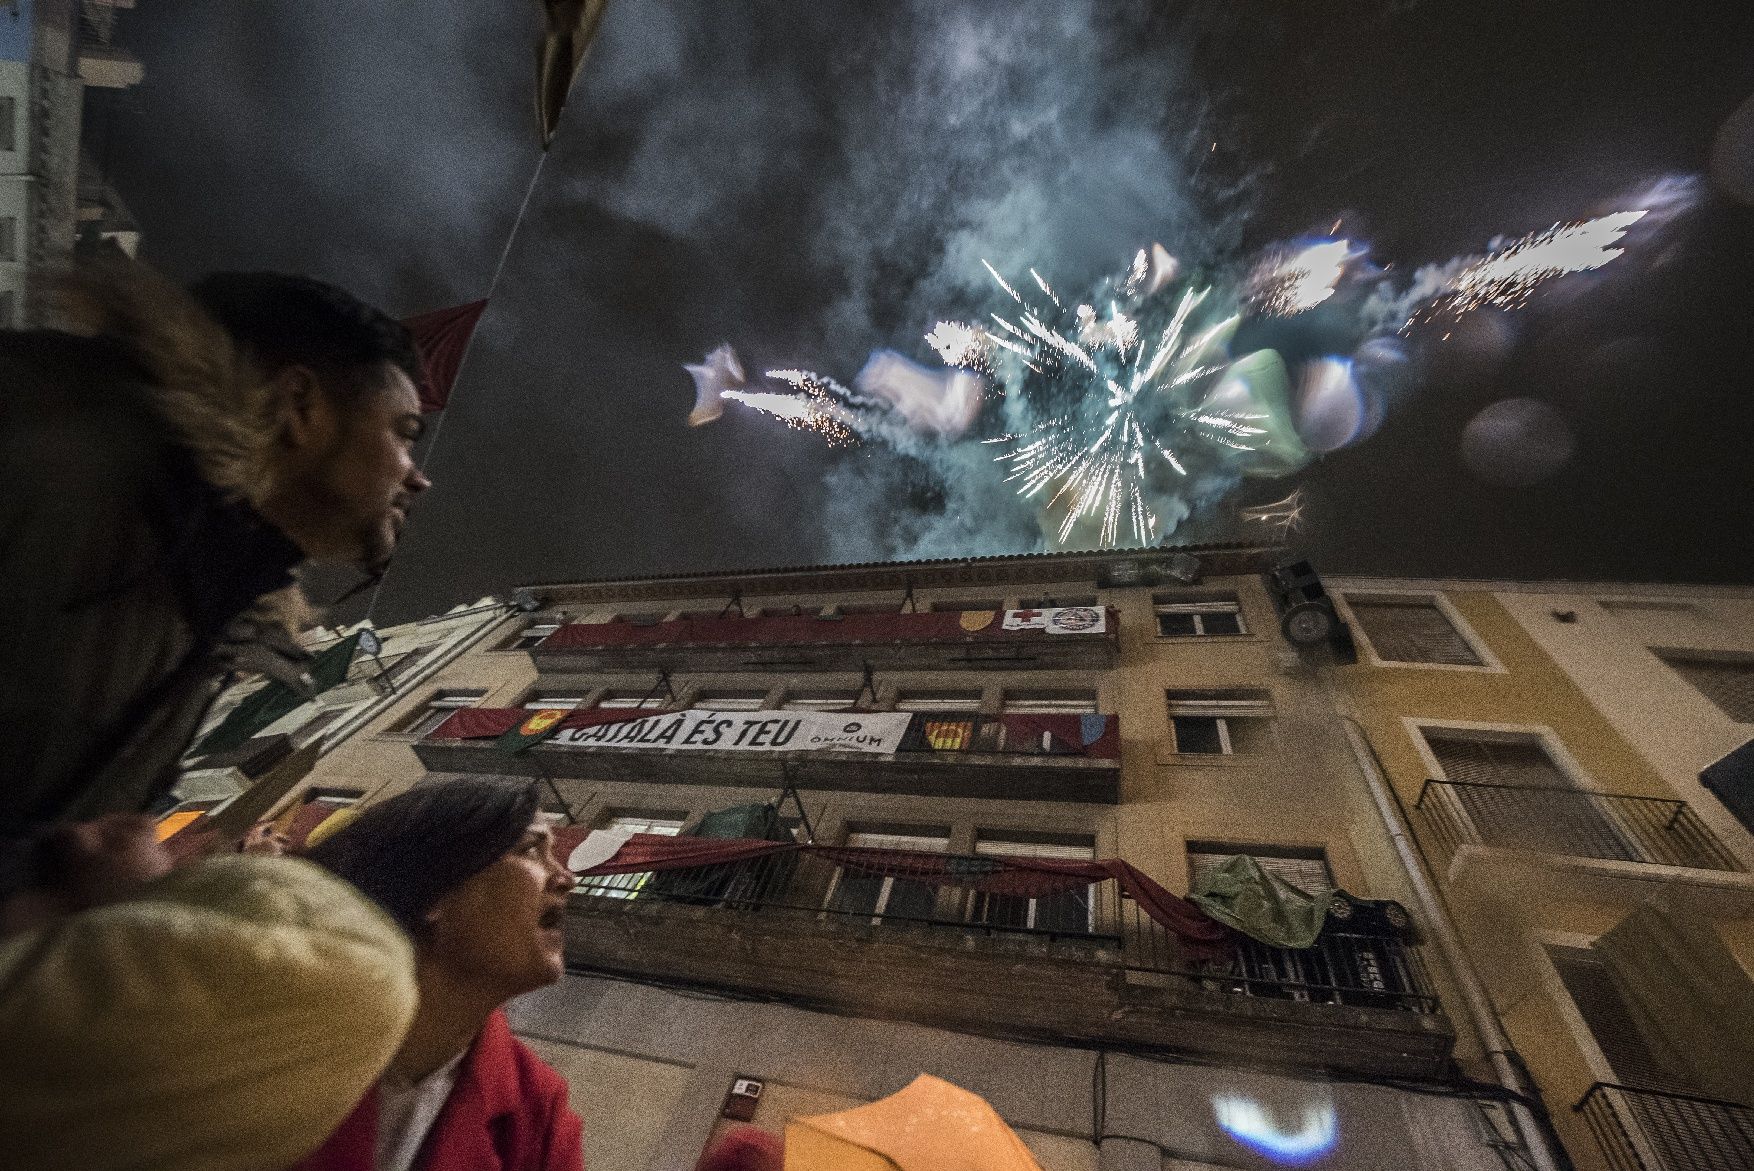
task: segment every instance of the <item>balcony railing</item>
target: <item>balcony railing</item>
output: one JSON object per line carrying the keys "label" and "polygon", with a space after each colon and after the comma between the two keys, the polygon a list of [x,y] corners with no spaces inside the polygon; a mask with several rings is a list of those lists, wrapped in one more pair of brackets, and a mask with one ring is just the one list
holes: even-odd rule
{"label": "balcony railing", "polygon": [[1446,857],[1465,844],[1510,848],[1573,856],[1736,872],[1743,869],[1686,802],[1567,788],[1427,780],[1415,806]]}
{"label": "balcony railing", "polygon": [[1602,1083],[1594,1084],[1573,1109],[1585,1118],[1612,1171],[1728,1171],[1733,1168],[1754,1168],[1754,1108],[1732,1102],[1660,1091]]}
{"label": "balcony railing", "polygon": [[[1022,952],[1069,959],[1167,979],[1175,984],[1238,996],[1427,1014],[1439,1006],[1416,948],[1398,937],[1327,932],[1309,949],[1276,948],[1244,939],[1216,959],[1191,959],[1177,939],[1107,879],[1038,898],[982,892],[974,886],[994,869],[993,856],[939,856],[914,879],[898,874],[892,851],[869,851],[882,859],[882,874],[839,863],[863,852],[849,847],[832,859],[813,854],[783,853],[732,864],[581,879],[577,889],[581,905],[599,911],[671,905],[710,908],[715,915],[755,917],[795,934],[822,923],[889,930],[899,936],[965,950],[972,947],[1002,955]],[[967,873],[967,885],[944,880],[945,869]]]}
{"label": "balcony railing", "polygon": [[657,783],[768,786],[788,780],[805,789],[1065,801],[1114,804],[1119,800],[1121,741],[1119,719],[1113,715],[980,715],[969,713],[914,713],[894,753],[783,751],[764,753],[671,749],[660,745],[586,746],[542,743],[515,755],[495,749],[495,738],[531,716],[525,709],[470,708],[437,727],[415,745],[416,756],[434,772],[463,772]]}
{"label": "balcony railing", "polygon": [[685,664],[690,671],[806,670],[861,670],[865,665],[964,670],[1101,667],[1111,665],[1118,650],[1118,613],[1091,607],[1091,630],[1005,629],[1006,611],[989,611],[858,614],[810,613],[753,617],[686,617],[654,622],[619,621],[565,624],[530,651],[540,670],[556,672],[656,669]]}

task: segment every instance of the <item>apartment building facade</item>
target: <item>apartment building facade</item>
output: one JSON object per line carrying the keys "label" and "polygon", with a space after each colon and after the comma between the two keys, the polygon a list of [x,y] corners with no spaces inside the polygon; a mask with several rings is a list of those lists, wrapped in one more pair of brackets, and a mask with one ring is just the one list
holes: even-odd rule
{"label": "apartment building facade", "polygon": [[137,225],[103,174],[102,159],[90,147],[85,131],[91,94],[126,89],[143,79],[143,66],[117,37],[118,11],[134,7],[134,0],[5,0],[0,3],[0,328],[30,328],[46,323],[45,277],[70,263],[77,245],[98,248],[113,247],[133,256],[140,240]]}
{"label": "apartment building facade", "polygon": [[1330,668],[1337,691],[1367,738],[1376,770],[1392,789],[1508,1037],[1530,1071],[1578,1167],[1666,1171],[1754,1165],[1754,875],[1754,591],[1728,588],[1329,579],[1327,585],[1356,638],[1357,663]]}
{"label": "apartment building facade", "polygon": [[[775,851],[751,862],[582,877],[568,921],[569,977],[516,1005],[515,1026],[572,1081],[593,1169],[688,1168],[731,1114],[781,1132],[788,1118],[875,1101],[928,1071],[987,1097],[1049,1169],[1501,1167],[1526,1165],[1528,1121],[1478,1083],[1491,1072],[1473,1028],[1455,1023],[1458,998],[1334,707],[1318,655],[1288,641],[1264,573],[1286,556],[1280,548],[1223,546],[1180,551],[1050,555],[554,584],[520,591],[522,607],[324,756],[280,807],[287,825],[309,829],[340,802],[465,775],[529,777],[541,784],[578,870],[637,835],[772,838]],[[1311,948],[1278,948],[1238,935],[1206,954],[1164,921],[1148,887],[1179,893],[1238,853],[1341,906]],[[510,751],[506,735],[536,712],[569,713],[559,733]],[[1062,871],[1053,882],[1005,886],[990,876],[1033,865]],[[777,820],[763,822],[750,808],[777,805]]]}

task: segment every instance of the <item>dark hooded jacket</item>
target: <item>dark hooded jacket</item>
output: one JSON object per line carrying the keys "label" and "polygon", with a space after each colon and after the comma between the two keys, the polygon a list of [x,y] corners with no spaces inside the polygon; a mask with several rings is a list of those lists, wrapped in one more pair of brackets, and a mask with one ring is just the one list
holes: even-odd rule
{"label": "dark hooded jacket", "polygon": [[0,332],[0,591],[9,629],[0,664],[0,895],[24,880],[28,838],[45,823],[148,808],[174,785],[178,763],[227,673],[248,668],[296,680],[303,655],[292,637],[304,614],[291,573],[300,551],[251,507],[268,488],[265,393],[224,332],[181,289],[129,267],[83,281],[69,293],[69,316],[78,332]]}

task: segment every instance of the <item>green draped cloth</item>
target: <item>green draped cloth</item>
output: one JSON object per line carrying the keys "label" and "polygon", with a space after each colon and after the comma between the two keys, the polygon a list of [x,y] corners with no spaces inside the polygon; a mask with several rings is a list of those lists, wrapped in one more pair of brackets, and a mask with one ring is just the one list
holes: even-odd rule
{"label": "green draped cloth", "polygon": [[1198,878],[1188,897],[1208,916],[1260,942],[1278,947],[1305,948],[1313,945],[1323,925],[1329,902],[1328,896],[1312,896],[1286,880],[1265,870],[1254,857],[1234,854],[1222,866]]}
{"label": "green draped cloth", "polygon": [[313,682],[312,688],[306,693],[278,681],[269,681],[241,702],[195,746],[193,753],[198,756],[228,751],[239,746],[316,695],[344,682],[361,639],[358,632],[315,655],[306,669]]}

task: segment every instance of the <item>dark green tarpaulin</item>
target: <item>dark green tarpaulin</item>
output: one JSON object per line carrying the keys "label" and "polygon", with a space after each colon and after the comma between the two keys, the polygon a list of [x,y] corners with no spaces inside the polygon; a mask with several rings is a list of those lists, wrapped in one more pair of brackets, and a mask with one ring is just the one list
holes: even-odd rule
{"label": "dark green tarpaulin", "polygon": [[270,681],[246,698],[217,726],[197,743],[193,751],[196,756],[227,751],[237,747],[314,696],[339,684],[345,680],[359,643],[360,634],[356,633],[315,655],[307,671],[313,682],[313,689],[303,693],[279,681]]}
{"label": "dark green tarpaulin", "polygon": [[1245,855],[1234,855],[1220,867],[1198,878],[1188,898],[1210,917],[1258,941],[1277,947],[1310,948],[1321,931],[1329,903],[1328,895],[1312,896],[1284,879],[1263,869],[1255,858]]}
{"label": "dark green tarpaulin", "polygon": [[[648,887],[653,893],[684,901],[700,900],[703,904],[742,897],[756,903],[783,892],[797,864],[797,855],[785,855],[778,858],[742,864],[737,867],[711,867],[654,874]],[[717,839],[751,839],[789,843],[795,840],[780,820],[776,803],[739,805],[708,813],[683,836]]]}

